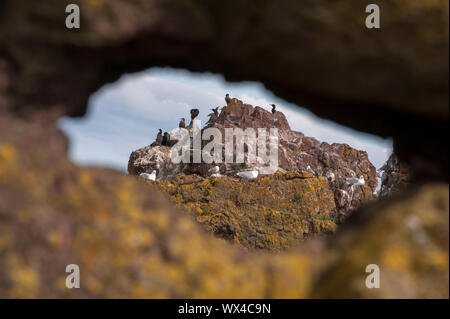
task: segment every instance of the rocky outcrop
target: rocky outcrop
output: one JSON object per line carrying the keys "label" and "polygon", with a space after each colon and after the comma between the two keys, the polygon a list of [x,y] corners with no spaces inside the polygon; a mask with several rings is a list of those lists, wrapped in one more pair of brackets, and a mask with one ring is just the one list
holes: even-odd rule
{"label": "rocky outcrop", "polygon": [[384,197],[391,196],[397,194],[403,193],[407,189],[411,182],[411,171],[409,167],[401,162],[396,155],[392,153],[386,163],[380,168],[381,174],[381,186],[379,194],[380,197]]}
{"label": "rocky outcrop", "polygon": [[[376,168],[369,162],[367,152],[354,149],[346,144],[320,142],[314,138],[305,136],[303,133],[291,130],[288,122],[284,114],[278,111],[273,114],[258,106],[254,107],[237,99],[232,99],[228,105],[224,107],[216,120],[209,123],[208,128],[218,128],[222,134],[222,143],[225,144],[225,128],[240,128],[244,130],[250,128],[256,129],[266,128],[269,136],[269,128],[278,128],[278,170],[282,172],[293,171],[304,172],[309,165],[318,177],[322,176],[327,178],[334,197],[338,221],[345,219],[352,210],[371,199],[377,185]],[[147,146],[131,153],[128,165],[128,173],[135,175],[156,170],[158,178],[171,180],[181,172],[188,174],[196,174],[205,177],[209,176],[208,169],[215,165],[203,163],[195,164],[189,163],[174,165],[171,160],[169,147],[161,146]],[[268,166],[260,163],[248,163],[248,149],[255,146],[247,142],[244,147],[245,159],[244,163],[219,163],[220,174],[227,176],[235,177],[236,172],[256,166],[260,168],[263,175],[273,173]],[[345,179],[363,176],[366,182],[364,186],[357,187],[353,192]],[[224,160],[225,148],[223,144],[222,149],[222,156]],[[206,145],[209,141],[203,141],[202,147]]]}

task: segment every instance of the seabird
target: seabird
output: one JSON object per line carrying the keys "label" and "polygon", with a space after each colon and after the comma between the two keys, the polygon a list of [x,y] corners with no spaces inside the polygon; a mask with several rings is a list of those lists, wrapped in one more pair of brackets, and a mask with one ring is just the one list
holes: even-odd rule
{"label": "seabird", "polygon": [[312,173],[314,176],[315,174],[315,173],[311,168],[309,164],[306,169],[306,171]]}
{"label": "seabird", "polygon": [[210,109],[214,112],[209,114],[208,113],[209,118],[208,122],[205,124],[211,124],[215,122],[218,118],[218,108],[220,107],[218,107],[214,109]]}
{"label": "seabird", "polygon": [[270,104],[272,107],[272,111],[271,109],[272,114],[275,114],[276,110],[275,111],[276,105],[274,104]]}
{"label": "seabird", "polygon": [[197,109],[192,109],[190,110],[191,118],[191,123],[192,121],[192,120],[196,118],[199,114],[199,110]]}
{"label": "seabird", "polygon": [[156,138],[156,145],[162,145],[163,138],[162,134],[162,130],[160,128]]}
{"label": "seabird", "polygon": [[217,165],[213,167],[208,170],[208,172],[213,173],[211,174],[216,174],[220,172],[219,165],[218,167]]}
{"label": "seabird", "polygon": [[179,128],[185,128],[185,118],[181,118],[181,119],[179,123]]}
{"label": "seabird", "polygon": [[253,167],[253,169],[249,171],[242,171],[237,173],[237,177],[238,176],[242,178],[250,179],[254,179],[258,177],[259,172],[259,168],[255,167]]}
{"label": "seabird", "polygon": [[141,173],[139,176],[145,179],[151,180],[154,181],[156,180],[156,170],[153,170],[151,174],[145,173]]}
{"label": "seabird", "polygon": [[353,196],[355,189],[357,186],[361,186],[365,185],[365,180],[363,176],[362,175],[358,178],[347,178],[344,180],[352,186],[350,188],[351,192],[351,196],[353,199]]}
{"label": "seabird", "polygon": [[230,99],[228,92],[225,97],[225,102],[226,100],[227,106],[231,101],[231,97]]}
{"label": "seabird", "polygon": [[168,132],[164,132],[164,136],[163,136],[161,145],[166,146],[168,145],[170,138],[169,134]]}
{"label": "seabird", "polygon": [[346,178],[345,181],[350,184],[353,185],[360,186],[358,185],[363,185],[365,184],[365,180],[363,176],[362,175],[358,178]]}

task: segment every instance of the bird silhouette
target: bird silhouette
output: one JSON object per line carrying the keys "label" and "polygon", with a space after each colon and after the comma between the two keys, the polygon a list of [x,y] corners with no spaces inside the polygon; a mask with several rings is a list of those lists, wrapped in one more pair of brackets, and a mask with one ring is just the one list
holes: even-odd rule
{"label": "bird silhouette", "polygon": [[272,114],[275,114],[276,110],[276,105],[274,104],[270,104],[272,107],[272,111],[271,109]]}
{"label": "bird silhouette", "polygon": [[191,117],[191,121],[196,118],[199,114],[199,110],[197,109],[191,109],[190,111]]}
{"label": "bird silhouette", "polygon": [[156,141],[156,145],[162,145],[163,138],[162,133],[162,129],[159,129],[159,132],[157,134]]}
{"label": "bird silhouette", "polygon": [[220,114],[218,113],[219,105],[218,107],[211,109],[213,111],[214,115],[218,116]]}
{"label": "bird silhouette", "polygon": [[164,132],[164,135],[163,136],[161,145],[166,146],[167,146],[170,139],[168,132]]}
{"label": "bird silhouette", "polygon": [[213,123],[217,120],[219,116],[218,109],[220,107],[215,107],[217,108],[210,109],[214,112],[209,114],[208,113],[209,118],[208,122],[206,124],[208,125]]}
{"label": "bird silhouette", "polygon": [[179,123],[179,128],[185,128],[186,124],[185,126],[185,118],[181,118],[181,119]]}
{"label": "bird silhouette", "polygon": [[225,97],[225,102],[226,100],[227,106],[231,101],[231,99],[228,93],[227,93]]}

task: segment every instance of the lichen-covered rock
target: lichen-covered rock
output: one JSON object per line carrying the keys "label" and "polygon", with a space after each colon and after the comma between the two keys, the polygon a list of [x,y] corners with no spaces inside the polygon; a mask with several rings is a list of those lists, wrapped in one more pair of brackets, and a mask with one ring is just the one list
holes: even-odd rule
{"label": "lichen-covered rock", "polygon": [[262,177],[255,181],[241,180],[229,177],[217,178],[205,178],[195,175],[179,175],[171,182],[164,180],[158,180],[156,184],[163,192],[167,193],[172,201],[185,210],[207,230],[220,237],[247,248],[277,251],[284,250],[296,244],[303,239],[318,234],[329,234],[334,232],[336,228],[335,220],[337,215],[332,192],[325,177],[313,177],[310,173],[303,174],[291,172],[286,174],[278,173]]}
{"label": "lichen-covered rock", "polygon": [[[448,184],[431,184],[414,190],[400,198],[388,202],[382,201],[351,216],[346,224],[342,225],[340,230],[329,244],[329,253],[332,258],[313,289],[312,296],[323,298],[448,298],[449,280],[449,212]],[[366,265],[376,264],[380,271],[380,288],[368,289],[365,284],[365,279],[370,274],[366,272]]]}

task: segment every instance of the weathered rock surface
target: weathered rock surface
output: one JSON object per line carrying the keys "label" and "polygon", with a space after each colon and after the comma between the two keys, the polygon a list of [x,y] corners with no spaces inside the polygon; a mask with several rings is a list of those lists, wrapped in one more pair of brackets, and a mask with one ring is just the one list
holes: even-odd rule
{"label": "weathered rock surface", "polygon": [[[258,128],[264,128],[268,137],[270,128],[278,128],[278,165],[281,171],[296,171],[305,172],[309,165],[318,176],[327,176],[337,210],[337,218],[341,221],[348,216],[352,210],[371,199],[377,186],[376,169],[369,161],[367,152],[357,150],[345,144],[320,142],[314,138],[305,136],[302,132],[292,131],[284,114],[278,111],[273,114],[258,106],[254,107],[237,99],[232,99],[228,105],[223,108],[218,118],[210,123],[206,128],[218,128],[222,134],[222,160],[224,160],[225,148],[225,128],[239,128],[243,130],[251,128],[257,132]],[[196,164],[188,163],[176,165],[172,163],[169,147],[161,146],[147,146],[131,153],[128,166],[128,172],[135,175],[156,170],[158,178],[172,179],[181,172],[188,174],[197,174],[204,177],[209,176],[208,169],[217,164],[207,164],[203,162]],[[244,144],[245,159],[244,163],[223,163],[219,164],[221,175],[234,176],[238,171],[256,166],[261,168],[261,174],[272,173],[267,164],[253,163],[248,162],[248,151],[250,147],[255,147],[252,143]],[[345,180],[345,178],[364,176],[366,184],[351,191],[350,186]],[[202,146],[203,147],[210,141],[203,141]],[[269,145],[266,149],[269,153]]]}
{"label": "weathered rock surface", "polygon": [[337,212],[335,207],[333,194],[325,177],[315,177],[309,173],[296,173],[290,172],[264,176],[255,181],[242,180],[230,177],[216,178],[205,178],[195,175],[179,175],[171,182],[164,180],[159,180],[155,183],[162,191],[168,194],[171,201],[185,210],[207,230],[212,232],[219,237],[230,241],[247,248],[277,251],[284,250],[298,244],[301,240],[317,234],[329,234],[335,232]]}
{"label": "weathered rock surface", "polygon": [[[449,258],[448,254],[449,244],[449,206],[448,185],[434,184],[415,189],[406,196],[388,202],[382,201],[351,216],[333,239],[329,241],[329,253],[335,257],[334,261],[330,262],[315,285],[312,296],[323,298],[399,298],[448,298],[449,276]],[[380,271],[380,289],[367,289],[364,283],[366,277],[365,266],[376,263]]]}
{"label": "weathered rock surface", "polygon": [[384,172],[381,175],[381,186],[379,196],[384,197],[402,193],[407,189],[410,184],[412,179],[411,175],[411,171],[409,167],[401,162],[393,152],[386,163],[379,170]]}

